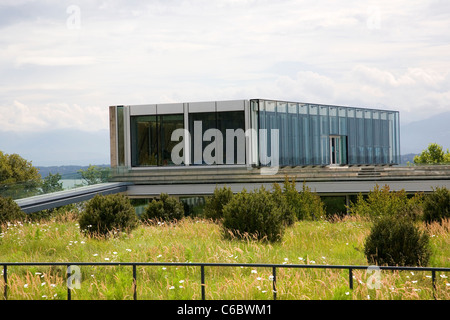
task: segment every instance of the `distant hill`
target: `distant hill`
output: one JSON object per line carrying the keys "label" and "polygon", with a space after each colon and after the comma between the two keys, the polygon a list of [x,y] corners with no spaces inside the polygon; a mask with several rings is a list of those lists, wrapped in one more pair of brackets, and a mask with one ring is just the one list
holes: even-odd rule
{"label": "distant hill", "polygon": [[401,154],[406,155],[412,153],[420,153],[427,148],[429,143],[436,143],[442,146],[445,151],[448,147],[450,150],[450,111],[448,111],[423,120],[417,121],[401,126],[400,131],[400,140]]}
{"label": "distant hill", "polygon": [[[59,173],[60,174],[62,179],[81,179],[81,175],[77,171],[82,169],[84,170],[88,168],[89,166],[66,165],[62,165],[64,166],[36,166],[37,170],[38,168],[42,178],[46,177],[50,173],[55,174]],[[110,167],[110,165],[106,165],[102,164],[104,165],[97,165],[95,166],[102,167]]]}

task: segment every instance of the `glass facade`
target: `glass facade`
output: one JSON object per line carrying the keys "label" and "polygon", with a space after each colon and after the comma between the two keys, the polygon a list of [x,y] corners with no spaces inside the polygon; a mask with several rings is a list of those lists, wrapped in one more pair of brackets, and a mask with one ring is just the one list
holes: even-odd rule
{"label": "glass facade", "polygon": [[171,136],[174,130],[184,127],[184,121],[183,114],[170,114],[166,115],[132,116],[130,120],[131,128],[131,162],[133,167],[146,166],[161,166],[174,165],[171,158],[172,149],[179,141],[171,141]]}
{"label": "glass facade", "polygon": [[[278,148],[278,166],[339,165],[383,165],[398,164],[400,160],[399,125],[399,113],[395,111],[381,110],[258,99],[220,102],[210,102],[161,105],[116,106],[117,148],[117,162],[118,166],[135,167],[169,166],[180,165],[252,165],[261,166],[273,164],[272,149]],[[189,136],[172,141],[172,134],[175,129],[188,129]],[[177,155],[180,150],[178,159],[172,161],[172,151]],[[276,133],[277,140],[272,140],[272,133]]]}
{"label": "glass facade", "polygon": [[[395,111],[376,110],[347,107],[333,106],[256,99],[250,104],[258,109],[257,118],[259,129],[266,129],[268,137],[271,130],[275,129],[279,130],[280,141],[279,146],[279,166],[346,164],[354,165],[363,164],[397,164],[400,160],[399,129],[399,114]],[[268,148],[269,155],[271,151],[269,143]]]}
{"label": "glass facade", "polygon": [[[191,164],[195,165],[216,164],[245,164],[246,159],[245,154],[245,118],[244,111],[224,111],[222,112],[208,112],[190,113],[188,117],[189,119],[189,131],[191,134]],[[209,161],[204,157],[204,152],[210,153],[213,158]],[[243,150],[238,150],[239,146],[243,146]],[[198,148],[199,144],[203,147]],[[213,134],[217,133],[218,137]]]}

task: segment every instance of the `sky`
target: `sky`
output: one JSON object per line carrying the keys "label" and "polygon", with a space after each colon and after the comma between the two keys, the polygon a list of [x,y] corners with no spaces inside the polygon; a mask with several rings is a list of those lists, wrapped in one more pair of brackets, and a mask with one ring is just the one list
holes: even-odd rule
{"label": "sky", "polygon": [[[400,111],[402,125],[450,110],[450,0],[423,1],[405,0],[391,1],[199,0],[110,1],[0,0],[0,133],[34,136],[62,130],[96,136],[102,131],[108,144],[108,106],[176,102],[262,98],[396,110]],[[14,144],[10,142],[7,151],[14,153]],[[104,155],[109,158],[109,144]],[[70,155],[74,163],[77,155]]]}

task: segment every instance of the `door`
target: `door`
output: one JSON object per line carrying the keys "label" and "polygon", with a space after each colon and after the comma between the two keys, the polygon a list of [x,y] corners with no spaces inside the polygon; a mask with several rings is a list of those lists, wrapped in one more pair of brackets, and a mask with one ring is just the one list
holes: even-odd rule
{"label": "door", "polygon": [[335,165],[337,165],[346,164],[347,153],[346,146],[346,136],[330,136],[330,164]]}

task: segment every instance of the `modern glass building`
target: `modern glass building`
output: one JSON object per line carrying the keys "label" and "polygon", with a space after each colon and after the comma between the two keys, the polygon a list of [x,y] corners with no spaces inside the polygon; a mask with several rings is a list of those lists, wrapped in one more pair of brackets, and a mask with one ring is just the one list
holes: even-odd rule
{"label": "modern glass building", "polygon": [[275,163],[281,167],[289,166],[391,165],[400,163],[399,120],[399,113],[395,111],[259,99],[239,100],[120,106],[110,106],[111,166],[132,169],[151,168],[171,166],[269,166]]}

